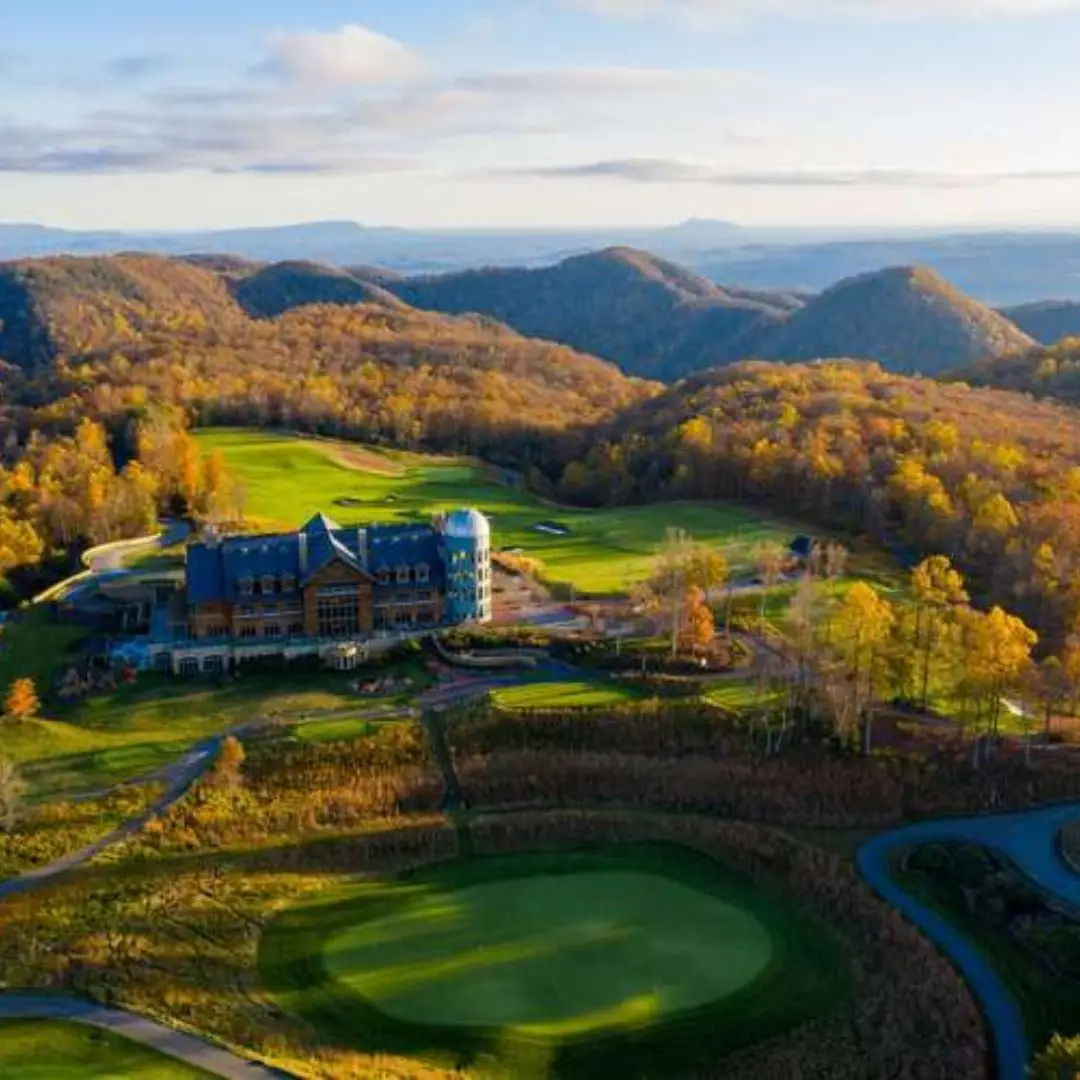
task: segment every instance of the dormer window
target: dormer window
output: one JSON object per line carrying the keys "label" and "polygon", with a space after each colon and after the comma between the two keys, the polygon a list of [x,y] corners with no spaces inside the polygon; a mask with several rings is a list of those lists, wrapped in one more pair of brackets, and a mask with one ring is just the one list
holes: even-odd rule
{"label": "dormer window", "polygon": [[407,584],[410,579],[410,571],[407,565],[397,566],[396,575],[396,580],[398,584]]}
{"label": "dormer window", "polygon": [[390,579],[390,571],[384,567],[378,570],[377,577],[379,584],[384,585],[388,584]]}
{"label": "dormer window", "polygon": [[254,588],[254,581],[251,576],[245,575],[239,579],[238,584],[239,593],[243,596],[252,596]]}
{"label": "dormer window", "polygon": [[283,574],[281,580],[281,590],[283,593],[295,591],[296,586],[296,580],[293,574]]}
{"label": "dormer window", "polygon": [[425,564],[419,564],[415,570],[415,576],[417,584],[427,584],[430,579],[430,568]]}
{"label": "dormer window", "polygon": [[274,576],[269,574],[261,576],[261,591],[263,595],[267,596],[274,595],[276,583]]}

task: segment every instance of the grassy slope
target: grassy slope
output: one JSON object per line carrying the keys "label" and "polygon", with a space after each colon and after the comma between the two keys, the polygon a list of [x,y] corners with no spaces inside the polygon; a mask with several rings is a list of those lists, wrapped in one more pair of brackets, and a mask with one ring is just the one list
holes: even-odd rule
{"label": "grassy slope", "polygon": [[[321,509],[342,523],[425,520],[440,510],[473,505],[492,517],[495,547],[522,548],[545,563],[550,580],[572,584],[580,590],[599,593],[623,590],[649,574],[653,558],[669,526],[684,528],[698,540],[723,545],[733,566],[747,563],[752,546],[764,540],[788,541],[800,530],[796,524],[781,522],[746,507],[721,503],[681,503],[591,511],[554,511],[529,494],[491,483],[475,463],[406,457],[403,478],[365,472],[342,465],[333,446],[265,432],[218,429],[197,433],[203,451],[219,449],[245,488],[247,514],[266,526],[294,527]],[[565,537],[538,534],[532,526],[548,520],[568,526],[572,533]],[[340,497],[363,500],[356,508],[333,505]]]}
{"label": "grassy slope", "polygon": [[35,793],[52,796],[101,789],[170,764],[196,742],[264,715],[338,710],[359,705],[360,699],[350,691],[346,676],[253,676],[222,686],[196,682],[171,682],[155,676],[143,676],[140,684],[57,713],[52,717],[4,726],[2,751],[20,764]]}
{"label": "grassy slope", "polygon": [[[615,848],[477,859],[442,864],[397,882],[368,883],[284,912],[267,930],[260,947],[260,966],[266,986],[286,1008],[316,1024],[324,1035],[367,1050],[401,1053],[465,1065],[494,1057],[513,1076],[636,1077],[663,1075],[773,1035],[805,1019],[828,1011],[848,992],[848,969],[826,929],[776,895],[760,890],[717,863],[678,847],[628,845]],[[462,895],[454,890],[531,875],[563,874],[575,871],[616,871],[661,876],[747,912],[767,930],[773,945],[772,959],[757,981],[716,1003],[680,1013],[657,1025],[655,1013],[635,1012],[635,949],[624,953],[629,1000],[620,1002],[618,986],[612,986],[609,1009],[582,1002],[584,1013],[560,1034],[574,1038],[523,1036],[511,1026],[439,1027],[390,1019],[341,982],[328,978],[322,953],[329,939],[369,920],[404,914],[394,934],[431,933],[441,920],[424,925],[429,914],[454,914]],[[553,981],[568,995],[577,988],[561,977],[574,969],[568,953],[549,953],[550,970],[529,976]],[[570,911],[570,904],[563,912],[584,933],[605,911],[595,908]],[[659,942],[672,935],[671,912],[654,912],[659,922],[652,931]],[[504,925],[511,946],[528,943],[508,913]],[[418,897],[431,899],[426,912],[408,908]],[[557,915],[558,891],[546,907]],[[623,1006],[624,1027],[611,1023]],[[678,968],[682,962],[675,951],[667,960]],[[505,992],[516,992],[511,977]]]}
{"label": "grassy slope", "polygon": [[211,1074],[176,1061],[120,1036],[78,1024],[54,1021],[0,1021],[0,1078],[7,1080],[202,1080]]}
{"label": "grassy slope", "polygon": [[642,694],[636,687],[611,682],[579,681],[544,681],[497,690],[492,695],[495,703],[504,708],[513,709],[586,708],[618,704],[640,698]]}

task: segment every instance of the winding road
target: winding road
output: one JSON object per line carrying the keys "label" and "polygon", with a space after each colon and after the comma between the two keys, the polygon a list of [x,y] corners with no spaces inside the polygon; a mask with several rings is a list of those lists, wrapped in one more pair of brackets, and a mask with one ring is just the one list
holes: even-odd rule
{"label": "winding road", "polygon": [[[77,999],[48,994],[0,993],[0,1019],[52,1019],[82,1023],[118,1034],[226,1080],[274,1080],[288,1075],[253,1062],[194,1036],[184,1034],[138,1015]],[[161,775],[168,786],[161,797],[144,812],[95,842],[54,862],[0,883],[0,902],[7,898],[41,887],[86,863],[111,846],[138,832],[152,816],[163,814],[186,793],[192,784],[213,762],[223,736],[217,736],[192,749]]]}
{"label": "winding road", "polygon": [[1025,1080],[1031,1050],[1019,1009],[1002,980],[977,947],[934,909],[903,891],[890,875],[890,856],[904,847],[930,842],[957,841],[982,845],[1000,852],[1039,885],[1065,901],[1080,907],[1080,878],[1060,856],[1056,836],[1063,825],[1080,816],[1080,803],[1066,803],[1024,812],[929,821],[907,826],[871,839],[856,854],[859,871],[874,890],[911,920],[958,966],[979,1001],[994,1038],[998,1080]]}

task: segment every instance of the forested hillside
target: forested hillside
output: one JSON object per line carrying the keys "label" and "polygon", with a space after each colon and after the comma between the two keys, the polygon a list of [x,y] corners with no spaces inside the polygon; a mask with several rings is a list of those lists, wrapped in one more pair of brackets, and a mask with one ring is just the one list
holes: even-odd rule
{"label": "forested hillside", "polygon": [[1080,338],[1065,338],[1057,344],[1046,348],[1032,349],[1001,357],[986,358],[970,366],[953,372],[951,377],[979,386],[991,387],[1020,392],[1042,398],[1053,398],[1068,404],[1080,404]]}
{"label": "forested hillside", "polygon": [[617,248],[571,258],[545,269],[485,269],[438,276],[406,278],[362,267],[345,272],[309,263],[279,264],[254,271],[249,278],[230,280],[235,293],[251,314],[268,315],[310,302],[353,303],[371,300],[393,304],[393,296],[419,308],[447,313],[481,313],[505,322],[527,336],[562,342],[617,363],[627,373],[670,382],[702,369],[756,357],[788,361],[835,357],[873,358],[892,370],[932,374],[982,358],[1034,347],[1034,340],[1000,314],[968,297],[926,268],[898,268],[847,279],[818,296],[719,286],[677,265],[633,249]]}
{"label": "forested hillside", "polygon": [[754,353],[766,333],[801,303],[787,293],[769,294],[722,288],[674,264],[632,249],[612,249],[565,260],[555,266],[538,270],[490,269],[390,283],[388,287],[414,306],[447,312],[480,312],[496,317],[528,335],[565,342],[618,363],[626,372],[666,380]]}
{"label": "forested hillside", "polygon": [[[1072,410],[1012,393],[892,374],[873,364],[838,362],[791,366],[752,361],[695,375],[668,389],[627,378],[612,365],[562,346],[531,340],[481,317],[454,318],[391,304],[308,305],[271,318],[250,318],[229,290],[251,275],[243,265],[208,267],[139,256],[8,265],[0,271],[5,368],[0,369],[6,439],[0,483],[0,570],[39,559],[50,550],[133,530],[157,507],[198,508],[229,496],[219,463],[200,462],[176,433],[189,424],[280,426],[405,446],[477,453],[524,468],[537,489],[572,502],[609,504],[694,497],[763,501],[823,525],[837,525],[918,552],[946,552],[964,568],[982,594],[1019,611],[1052,639],[1074,629],[1080,617],[1080,425]],[[1068,397],[1080,359],[1063,345],[981,366],[972,377]],[[921,290],[928,284],[905,274],[901,290]]]}
{"label": "forested hillside", "polygon": [[54,424],[88,414],[111,421],[152,408],[178,407],[193,421],[292,425],[357,436],[459,448],[492,447],[505,437],[596,422],[652,392],[648,385],[625,378],[614,366],[564,347],[529,340],[487,319],[445,317],[400,305],[305,306],[276,319],[254,319],[245,314],[219,275],[192,263],[139,256],[108,259],[54,259],[0,266],[0,355],[23,373],[16,399],[45,406],[30,421]]}
{"label": "forested hillside", "polygon": [[1080,425],[1073,410],[1007,393],[887,373],[877,365],[852,362],[785,366],[754,362],[691,377],[660,396],[627,410],[581,461],[568,462],[554,489],[563,498],[596,503],[701,497],[747,499],[770,504],[813,521],[869,535],[916,553],[947,553],[966,570],[979,592],[1021,613],[1051,641],[1075,629],[1080,617]]}

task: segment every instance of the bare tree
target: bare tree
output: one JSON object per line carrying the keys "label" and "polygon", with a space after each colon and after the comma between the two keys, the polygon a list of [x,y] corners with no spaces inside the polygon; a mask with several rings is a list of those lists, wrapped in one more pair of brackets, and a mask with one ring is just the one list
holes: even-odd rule
{"label": "bare tree", "polygon": [[27,786],[17,766],[8,758],[0,757],[0,832],[11,832],[18,822],[20,808]]}
{"label": "bare tree", "polygon": [[763,639],[766,635],[766,611],[770,590],[778,584],[782,576],[785,563],[785,553],[777,543],[763,543],[756,548],[754,554],[755,566],[762,586],[759,603],[759,633]]}

